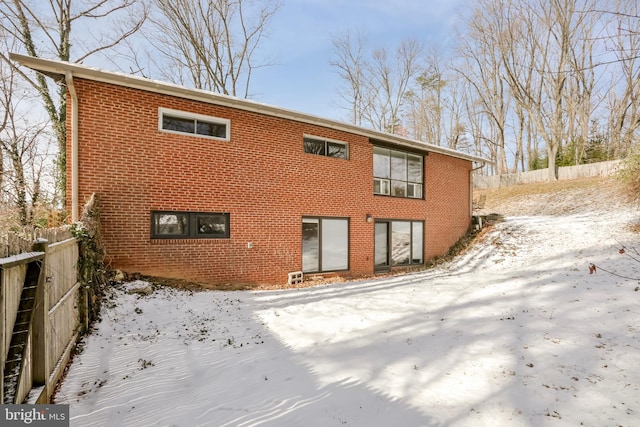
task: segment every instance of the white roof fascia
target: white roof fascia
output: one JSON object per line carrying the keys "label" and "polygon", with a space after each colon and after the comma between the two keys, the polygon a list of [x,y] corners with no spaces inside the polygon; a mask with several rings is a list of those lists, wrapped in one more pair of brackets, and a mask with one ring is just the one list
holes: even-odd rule
{"label": "white roof fascia", "polygon": [[219,105],[320,126],[351,133],[382,141],[416,149],[445,155],[470,161],[486,164],[491,163],[488,159],[447,148],[387,133],[360,127],[355,125],[269,105],[254,101],[187,87],[126,74],[107,71],[79,64],[56,60],[45,59],[13,53],[9,53],[10,59],[22,65],[44,74],[52,78],[63,80],[66,72],[71,72],[74,77],[80,78],[158,93],[212,104]]}

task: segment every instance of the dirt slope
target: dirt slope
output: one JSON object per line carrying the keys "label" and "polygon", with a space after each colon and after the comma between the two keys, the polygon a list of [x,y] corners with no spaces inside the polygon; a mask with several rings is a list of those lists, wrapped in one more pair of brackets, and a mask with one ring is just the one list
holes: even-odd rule
{"label": "dirt slope", "polygon": [[483,195],[487,196],[482,213],[497,213],[507,216],[529,216],[546,215],[557,216],[593,212],[604,213],[632,205],[638,206],[638,202],[630,202],[620,182],[612,178],[592,178],[588,179],[565,181],[559,181],[552,183],[540,183],[515,186],[489,190],[474,190],[474,200],[478,199]]}

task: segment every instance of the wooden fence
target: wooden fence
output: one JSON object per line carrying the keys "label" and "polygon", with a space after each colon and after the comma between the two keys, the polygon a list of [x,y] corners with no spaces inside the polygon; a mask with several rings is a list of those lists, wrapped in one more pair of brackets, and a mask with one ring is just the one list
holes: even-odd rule
{"label": "wooden fence", "polygon": [[[47,403],[69,360],[78,337],[80,322],[80,305],[87,306],[82,301],[80,285],[77,278],[78,244],[68,228],[34,231],[27,239],[13,235],[0,236],[0,316],[0,361],[3,368],[0,372],[0,403]],[[23,333],[19,324],[24,324]],[[24,340],[19,334],[24,333]]]}
{"label": "wooden fence", "polygon": [[[474,188],[479,190],[506,187],[529,183],[542,182],[548,182],[549,178],[549,169],[541,169],[539,170],[509,174],[489,176],[474,175],[473,180]],[[556,176],[558,180],[568,180],[595,177],[613,176],[620,169],[621,160],[614,160],[612,161],[603,162],[581,165],[559,167],[556,171]]]}

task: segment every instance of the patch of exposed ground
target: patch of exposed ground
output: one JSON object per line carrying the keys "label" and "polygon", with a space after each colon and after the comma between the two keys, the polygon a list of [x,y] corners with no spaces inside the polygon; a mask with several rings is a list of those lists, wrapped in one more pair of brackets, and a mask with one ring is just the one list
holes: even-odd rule
{"label": "patch of exposed ground", "polygon": [[614,178],[591,178],[587,179],[528,184],[487,190],[474,190],[474,200],[485,194],[486,200],[482,213],[499,213],[506,216],[531,216],[544,215],[557,216],[593,212],[609,212],[614,211],[631,202],[626,197],[622,184]]}
{"label": "patch of exposed ground", "polygon": [[[214,284],[202,283],[180,279],[159,277],[144,275],[138,273],[124,274],[123,282],[129,282],[139,280],[151,283],[154,286],[165,286],[188,290],[195,292],[208,290],[227,291],[268,290],[289,289],[304,288],[333,283],[346,282],[354,280],[361,280],[366,277],[362,277],[355,279],[347,278],[337,275],[332,276],[314,275],[310,276],[301,283],[290,285],[286,283],[278,284],[258,284],[228,283]],[[380,277],[384,275],[376,275],[376,277]]]}

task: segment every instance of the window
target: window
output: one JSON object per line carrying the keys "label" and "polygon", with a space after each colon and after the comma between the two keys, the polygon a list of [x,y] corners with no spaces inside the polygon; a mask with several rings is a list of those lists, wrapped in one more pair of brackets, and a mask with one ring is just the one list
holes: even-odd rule
{"label": "window", "polygon": [[375,256],[374,260],[376,269],[381,270],[388,269],[392,266],[399,266],[423,264],[423,229],[424,225],[422,221],[382,220],[376,220],[375,229],[374,252]]}
{"label": "window", "polygon": [[311,272],[315,272],[348,270],[349,247],[348,243],[349,225],[348,219],[338,218],[303,218],[302,223],[302,271],[306,273]]}
{"label": "window", "polygon": [[380,147],[374,147],[373,163],[374,175],[374,194],[413,198],[423,198],[423,157],[419,155],[409,153]]}
{"label": "window", "polygon": [[348,147],[346,143],[310,136],[303,136],[304,151],[307,153],[343,159],[348,159]]}
{"label": "window", "polygon": [[153,211],[151,214],[151,237],[158,239],[203,238],[229,238],[229,213],[176,212]]}
{"label": "window", "polygon": [[391,262],[393,266],[398,265],[423,264],[423,223],[418,221],[391,221]]}
{"label": "window", "polygon": [[184,133],[202,137],[223,140],[230,140],[230,120],[219,118],[184,112],[182,111],[159,108],[159,130],[166,132],[183,134]]}

